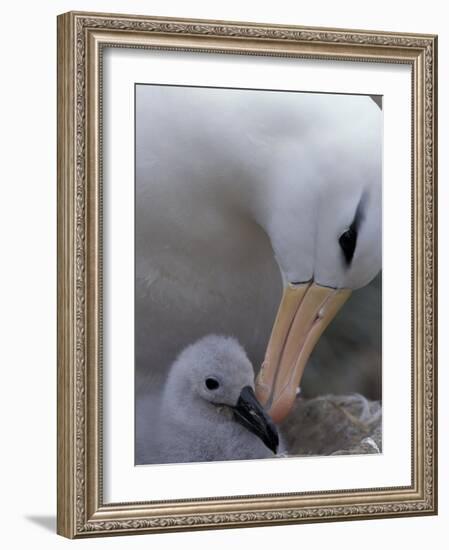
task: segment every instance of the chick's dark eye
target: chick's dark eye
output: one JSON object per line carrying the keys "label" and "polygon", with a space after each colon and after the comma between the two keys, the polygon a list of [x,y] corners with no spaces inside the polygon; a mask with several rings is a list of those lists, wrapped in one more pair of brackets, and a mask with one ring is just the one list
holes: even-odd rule
{"label": "chick's dark eye", "polygon": [[357,240],[357,232],[354,224],[351,224],[348,230],[341,235],[339,239],[339,243],[341,248],[347,264],[350,264],[353,258],[356,246]]}
{"label": "chick's dark eye", "polygon": [[205,380],[205,384],[208,390],[216,390],[219,386],[219,382],[214,378],[213,378],[210,377]]}

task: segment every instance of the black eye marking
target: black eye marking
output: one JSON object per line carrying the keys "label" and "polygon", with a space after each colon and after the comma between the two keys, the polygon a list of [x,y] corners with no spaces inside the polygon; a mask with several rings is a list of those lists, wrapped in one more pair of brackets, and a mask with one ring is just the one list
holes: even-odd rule
{"label": "black eye marking", "polygon": [[339,242],[347,264],[349,265],[353,258],[357,242],[357,232],[355,222],[353,222],[347,231],[344,232],[339,238]]}
{"label": "black eye marking", "polygon": [[349,266],[351,263],[356,249],[358,233],[365,217],[365,213],[367,205],[368,197],[367,193],[363,192],[356,209],[354,219],[349,227],[339,238],[339,243],[341,248],[347,265]]}
{"label": "black eye marking", "polygon": [[214,378],[210,377],[205,380],[205,384],[208,390],[216,390],[219,386],[219,382]]}

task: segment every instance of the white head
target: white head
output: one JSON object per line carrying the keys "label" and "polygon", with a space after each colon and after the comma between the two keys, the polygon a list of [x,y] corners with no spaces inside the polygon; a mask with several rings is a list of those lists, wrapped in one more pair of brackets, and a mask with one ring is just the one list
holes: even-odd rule
{"label": "white head", "polygon": [[326,287],[356,289],[369,283],[381,269],[382,181],[382,111],[369,96],[329,96],[318,94],[305,97],[303,103],[309,102],[308,110],[315,113],[311,127],[304,127],[303,139],[291,140],[279,150],[275,173],[269,176],[277,183],[271,198],[272,206],[270,216],[265,225],[285,281],[291,283],[311,281]]}

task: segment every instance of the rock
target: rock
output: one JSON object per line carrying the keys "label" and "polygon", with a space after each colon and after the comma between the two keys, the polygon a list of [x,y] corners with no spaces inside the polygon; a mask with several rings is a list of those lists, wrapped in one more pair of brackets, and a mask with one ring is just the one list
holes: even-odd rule
{"label": "rock", "polygon": [[288,455],[293,456],[364,454],[378,454],[382,452],[382,410],[380,401],[370,401],[358,393],[349,395],[327,395],[309,399],[298,397],[293,410],[279,428],[287,443]]}

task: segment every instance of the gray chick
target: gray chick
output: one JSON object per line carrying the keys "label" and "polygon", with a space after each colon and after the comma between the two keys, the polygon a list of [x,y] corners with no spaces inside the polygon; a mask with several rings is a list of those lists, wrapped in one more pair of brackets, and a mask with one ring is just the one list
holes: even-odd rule
{"label": "gray chick", "polygon": [[254,373],[253,368],[242,346],[232,337],[208,335],[184,349],[172,365],[162,396],[159,418],[159,430],[153,442],[150,462],[167,463],[268,458],[275,457],[280,445],[277,428],[257,400],[254,393]]}

